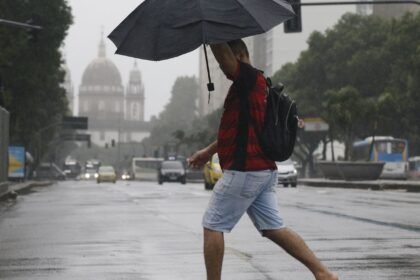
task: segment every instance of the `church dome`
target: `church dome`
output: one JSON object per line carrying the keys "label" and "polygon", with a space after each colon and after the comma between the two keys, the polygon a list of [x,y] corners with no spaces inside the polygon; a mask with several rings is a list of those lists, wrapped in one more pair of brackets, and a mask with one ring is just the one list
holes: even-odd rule
{"label": "church dome", "polygon": [[99,48],[99,53],[98,57],[91,62],[85,70],[82,77],[82,87],[100,86],[109,87],[122,87],[122,80],[121,75],[118,69],[114,63],[106,57],[106,53],[105,44],[102,38]]}

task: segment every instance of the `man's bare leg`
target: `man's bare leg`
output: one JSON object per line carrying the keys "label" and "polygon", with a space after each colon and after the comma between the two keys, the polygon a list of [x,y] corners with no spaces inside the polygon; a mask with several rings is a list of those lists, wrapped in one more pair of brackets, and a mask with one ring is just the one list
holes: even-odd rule
{"label": "man's bare leg", "polygon": [[205,262],[207,273],[207,280],[220,280],[221,276],[224,253],[224,236],[223,232],[218,232],[207,229],[204,228],[204,252]]}
{"label": "man's bare leg", "polygon": [[317,280],[338,280],[338,276],[330,271],[327,267],[320,262],[320,261],[310,249],[299,235],[290,229],[284,228],[285,229],[273,230],[269,230],[263,231],[263,235],[268,238],[281,247],[292,256],[294,257],[307,267],[314,275]]}

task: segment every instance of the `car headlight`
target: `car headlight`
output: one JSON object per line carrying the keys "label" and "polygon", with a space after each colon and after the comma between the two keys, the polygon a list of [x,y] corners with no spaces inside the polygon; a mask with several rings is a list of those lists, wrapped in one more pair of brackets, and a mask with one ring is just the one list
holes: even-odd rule
{"label": "car headlight", "polygon": [[90,174],[85,174],[85,178],[88,179],[90,178]]}
{"label": "car headlight", "polygon": [[297,170],[293,170],[292,173],[294,175],[296,175],[298,173]]}
{"label": "car headlight", "polygon": [[97,178],[99,177],[99,174],[97,173],[95,173],[94,177]]}

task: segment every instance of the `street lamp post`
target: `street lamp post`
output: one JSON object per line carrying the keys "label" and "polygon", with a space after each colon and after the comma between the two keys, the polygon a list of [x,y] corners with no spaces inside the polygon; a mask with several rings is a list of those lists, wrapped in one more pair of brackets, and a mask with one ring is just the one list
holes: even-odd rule
{"label": "street lamp post", "polygon": [[14,21],[2,19],[0,19],[0,25],[5,25],[13,27],[28,29],[42,30],[43,28],[42,26],[30,24],[29,23],[25,23]]}

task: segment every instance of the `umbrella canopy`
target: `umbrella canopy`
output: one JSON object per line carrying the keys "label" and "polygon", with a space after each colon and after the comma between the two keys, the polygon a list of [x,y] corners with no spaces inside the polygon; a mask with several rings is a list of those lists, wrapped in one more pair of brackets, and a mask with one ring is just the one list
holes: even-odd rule
{"label": "umbrella canopy", "polygon": [[283,0],[145,0],[108,36],[117,47],[117,54],[149,60],[157,61],[172,58],[193,51],[202,44],[219,43],[263,33],[277,25],[294,16],[293,9],[290,4]]}

